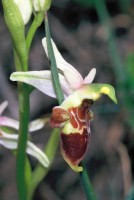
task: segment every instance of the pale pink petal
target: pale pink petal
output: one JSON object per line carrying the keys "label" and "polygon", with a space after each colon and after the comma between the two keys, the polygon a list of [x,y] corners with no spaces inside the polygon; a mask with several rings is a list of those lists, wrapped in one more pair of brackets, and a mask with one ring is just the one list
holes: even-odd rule
{"label": "pale pink petal", "polygon": [[[51,39],[54,52],[57,66],[58,70],[59,69],[63,72],[65,77],[67,80],[69,84],[72,89],[76,89],[80,87],[83,83],[83,79],[81,75],[74,67],[64,60],[64,59],[61,55],[52,39]],[[47,56],[48,58],[48,54],[47,47],[46,38],[43,38],[42,41],[43,46],[45,50]]]}
{"label": "pale pink petal", "polygon": [[0,126],[4,126],[12,128],[18,130],[19,128],[19,122],[18,121],[8,117],[4,116],[0,116]]}
{"label": "pale pink petal", "polygon": [[83,83],[83,79],[81,75],[79,76],[77,75],[76,77],[76,73],[75,73],[70,69],[72,68],[68,68],[67,70],[67,67],[64,71],[64,75],[68,82],[71,88],[75,90],[81,87]]}
{"label": "pale pink petal", "polygon": [[96,74],[96,69],[94,68],[90,70],[89,74],[85,77],[84,82],[84,84],[87,84],[92,83]]}
{"label": "pale pink petal", "polygon": [[[17,120],[4,116],[0,116],[0,127],[3,126],[15,129],[16,130],[20,129],[19,128],[19,122]],[[29,123],[29,132],[32,132],[42,129],[49,120],[49,118],[38,118],[40,119],[33,120],[33,121]]]}
{"label": "pale pink petal", "polygon": [[34,120],[33,121],[29,123],[29,132],[33,132],[41,129],[45,126],[45,124],[49,122],[50,119],[46,117],[47,118],[41,118]]}
{"label": "pale pink petal", "polygon": [[2,114],[8,105],[8,103],[9,102],[5,101],[1,103],[0,106],[0,116]]}
{"label": "pale pink petal", "polygon": [[[38,159],[38,160],[44,167],[48,167],[50,162],[49,161],[47,156],[44,152],[31,142],[29,141],[27,141],[27,145],[26,152],[30,155],[31,155]],[[2,131],[0,131],[0,144],[5,147],[9,149],[13,150],[17,149],[18,143],[18,135],[16,134],[8,134]]]}
{"label": "pale pink petal", "polygon": [[[36,71],[20,72],[16,72],[12,73],[10,79],[13,81],[17,81],[26,83],[36,88],[47,95],[52,97],[55,98],[56,98],[56,96],[53,85],[52,81],[51,72],[48,70],[44,70],[46,71]],[[68,83],[65,79],[63,75],[59,74],[59,77],[62,89],[63,89],[64,96],[65,98],[72,92]]]}
{"label": "pale pink petal", "polygon": [[63,75],[59,74],[59,77],[62,90],[65,98],[67,98],[71,93],[72,95],[73,91],[65,77]]}

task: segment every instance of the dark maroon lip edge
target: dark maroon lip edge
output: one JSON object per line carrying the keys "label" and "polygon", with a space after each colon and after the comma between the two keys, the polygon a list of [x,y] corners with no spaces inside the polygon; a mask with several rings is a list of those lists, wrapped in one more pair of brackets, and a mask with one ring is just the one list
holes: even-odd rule
{"label": "dark maroon lip edge", "polygon": [[83,134],[78,133],[74,133],[66,134],[62,133],[60,134],[61,146],[61,150],[64,154],[64,155],[67,159],[68,160],[74,165],[78,165],[83,158],[87,150],[90,139],[90,133],[88,133],[86,129],[84,129]]}

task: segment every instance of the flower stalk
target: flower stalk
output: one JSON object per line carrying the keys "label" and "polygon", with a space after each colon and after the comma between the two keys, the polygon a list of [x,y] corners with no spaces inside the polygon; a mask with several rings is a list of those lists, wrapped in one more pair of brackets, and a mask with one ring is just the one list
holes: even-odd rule
{"label": "flower stalk", "polygon": [[50,169],[56,154],[58,146],[59,146],[59,135],[60,129],[56,128],[54,130],[53,128],[53,132],[52,130],[51,136],[48,142],[44,151],[48,158],[50,163],[48,168],[44,168],[42,165],[38,164],[32,174],[32,181],[30,183],[28,193],[28,200],[34,199],[33,198],[33,196],[36,189],[38,185],[45,177],[49,171]]}
{"label": "flower stalk", "polygon": [[[19,129],[19,133],[18,146],[16,164],[17,168],[16,170],[17,182],[19,199],[22,200],[27,199],[27,185],[26,176],[25,172],[30,170],[30,168],[27,168],[26,161],[26,155],[27,135],[28,131],[29,115],[29,98],[28,85],[27,87],[25,83],[18,83],[19,108],[19,123],[20,121]],[[13,45],[14,51],[14,59],[15,63],[16,71],[27,71],[28,69],[28,55],[25,38],[25,28],[23,20],[20,11],[18,7],[13,0],[9,1],[5,0],[2,1],[3,4],[4,14],[7,25],[12,38]]]}
{"label": "flower stalk", "polygon": [[28,131],[29,115],[30,108],[29,103],[29,94],[28,89],[26,84],[22,83],[18,83],[19,97],[19,123],[20,121],[19,129],[19,135],[18,146],[16,162],[16,167],[17,182],[19,198],[21,200],[27,199],[27,189],[26,176],[25,171],[27,171],[26,166],[26,148]]}
{"label": "flower stalk", "polygon": [[36,14],[32,23],[30,27],[26,37],[27,51],[29,52],[31,45],[32,41],[36,31],[43,21],[44,17],[44,12],[40,12]]}
{"label": "flower stalk", "polygon": [[87,200],[96,200],[96,199],[92,185],[90,181],[89,176],[87,173],[87,171],[84,165],[83,164],[82,162],[81,165],[82,167],[83,165],[83,170],[84,171],[80,172],[80,177],[83,188],[84,189]]}

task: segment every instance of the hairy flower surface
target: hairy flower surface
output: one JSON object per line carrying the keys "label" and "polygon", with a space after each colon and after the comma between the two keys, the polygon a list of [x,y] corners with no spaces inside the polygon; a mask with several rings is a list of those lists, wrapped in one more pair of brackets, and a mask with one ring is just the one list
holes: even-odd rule
{"label": "hairy flower surface", "polygon": [[[83,170],[79,165],[85,154],[90,140],[90,120],[94,117],[90,109],[92,103],[100,98],[103,94],[108,95],[116,104],[117,101],[114,88],[108,84],[93,84],[92,82],[94,79],[96,72],[95,68],[92,69],[84,79],[78,71],[71,65],[63,59],[56,46],[52,39],[51,39],[55,56],[57,67],[60,70],[59,74],[59,78],[61,86],[65,99],[61,105],[53,108],[52,114],[51,118],[50,123],[52,127],[61,127],[61,132],[60,136],[61,144],[61,151],[64,159],[71,167],[74,171],[79,172]],[[17,72],[16,72],[11,75],[10,79],[13,81],[17,81],[24,82],[33,86],[48,95],[55,98],[56,96],[54,89],[51,75],[51,71],[48,70],[44,71]],[[46,37],[42,41],[42,43],[44,48],[47,56],[48,56]]]}

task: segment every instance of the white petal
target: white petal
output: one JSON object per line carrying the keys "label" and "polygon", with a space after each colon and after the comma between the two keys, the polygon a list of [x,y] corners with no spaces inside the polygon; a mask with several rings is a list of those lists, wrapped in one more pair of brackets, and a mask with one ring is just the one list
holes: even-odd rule
{"label": "white petal", "polygon": [[65,77],[63,75],[59,74],[59,77],[61,86],[64,96],[64,98],[67,98],[71,93],[72,95],[73,91]]}
{"label": "white petal", "polygon": [[[61,55],[52,39],[51,40],[55,56],[57,67],[59,69],[62,71],[63,71],[64,75],[72,89],[78,89],[83,83],[83,79],[81,75],[74,67],[64,60],[64,59]],[[42,41],[43,46],[45,50],[47,57],[48,57],[47,45],[46,38],[43,38]]]}
{"label": "white petal", "polygon": [[19,122],[18,121],[11,118],[9,118],[5,116],[0,116],[0,126],[4,126],[13,128],[17,130],[19,129]]}
{"label": "white petal", "polygon": [[18,136],[14,134],[11,135],[3,132],[1,130],[0,132],[0,144],[9,149],[17,149],[17,142]]}
{"label": "white petal", "polygon": [[0,116],[2,114],[8,105],[8,101],[5,101],[1,103],[0,106]]}
{"label": "white petal", "polygon": [[[38,118],[40,119],[33,120],[33,121],[29,123],[29,132],[32,132],[42,129],[49,120],[49,118]],[[0,116],[0,126],[3,126],[12,128],[16,130],[20,129],[19,128],[19,123],[18,121],[11,118],[9,118],[5,116]]]}
{"label": "white petal", "polygon": [[51,76],[51,72],[46,70],[47,71],[36,71],[22,72],[18,72],[12,73],[10,79],[13,81],[17,81],[26,83],[36,88],[42,92],[52,97],[56,98],[56,96],[53,86]]}
{"label": "white petal", "polygon": [[84,82],[84,84],[87,84],[92,83],[96,74],[96,68],[94,68],[90,70],[89,74],[85,77]]}
{"label": "white petal", "polygon": [[48,121],[49,123],[49,118],[41,118],[34,120],[31,122],[30,121],[29,128],[29,132],[33,132],[39,130],[43,128]]}
{"label": "white petal", "polygon": [[35,145],[31,142],[29,140],[27,143],[27,152],[30,156],[31,155],[39,160],[39,161],[44,167],[48,167],[50,163],[48,158],[45,153],[41,150]]}
{"label": "white petal", "polygon": [[[38,71],[20,72],[16,72],[12,73],[10,79],[13,81],[18,81],[26,83],[33,86],[42,92],[54,98],[56,98],[56,96],[53,85],[51,76],[51,72],[47,70],[43,71]],[[63,92],[65,97],[71,92],[70,88],[68,84],[63,76],[64,75],[59,74],[59,76],[62,89],[63,87]]]}
{"label": "white petal", "polygon": [[31,16],[32,12],[32,5],[31,0],[14,0],[14,1],[17,5],[19,9],[22,16],[22,17],[24,24],[27,24]]}
{"label": "white petal", "polygon": [[79,73],[80,76],[77,75],[76,77],[76,73],[73,72],[75,71],[70,68],[67,69],[67,67],[64,71],[64,75],[68,82],[70,86],[73,90],[75,90],[81,87],[83,83],[83,79],[81,75]]}
{"label": "white petal", "polygon": [[[41,150],[35,145],[32,142],[28,141],[27,144],[27,148],[26,150],[28,154],[33,156],[33,157],[37,158],[40,163],[45,167],[48,167],[49,165],[49,161],[45,153]],[[18,135],[14,134],[8,134],[4,132],[1,131],[0,134],[0,144],[9,149],[15,150],[16,148],[17,150],[18,140]]]}

